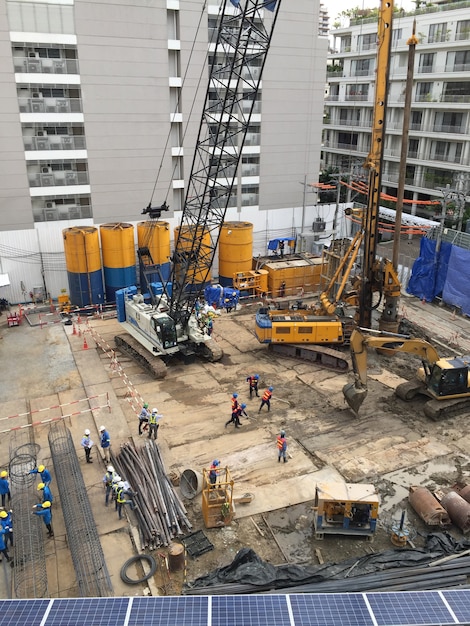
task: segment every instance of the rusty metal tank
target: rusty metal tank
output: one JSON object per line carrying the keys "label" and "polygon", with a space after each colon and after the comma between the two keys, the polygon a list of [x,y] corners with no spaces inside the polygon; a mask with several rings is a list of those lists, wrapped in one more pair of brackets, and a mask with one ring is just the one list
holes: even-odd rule
{"label": "rusty metal tank", "polygon": [[451,520],[448,513],[431,492],[430,490],[425,487],[419,486],[410,486],[409,491],[409,503],[422,520],[428,525],[433,526],[447,526],[451,524]]}
{"label": "rusty metal tank", "polygon": [[470,531],[470,504],[462,497],[454,491],[449,491],[441,500],[441,504],[447,511],[453,523],[461,529],[464,534]]}
{"label": "rusty metal tank", "polygon": [[465,487],[461,488],[458,492],[461,497],[465,500],[470,503],[470,485],[466,485]]}

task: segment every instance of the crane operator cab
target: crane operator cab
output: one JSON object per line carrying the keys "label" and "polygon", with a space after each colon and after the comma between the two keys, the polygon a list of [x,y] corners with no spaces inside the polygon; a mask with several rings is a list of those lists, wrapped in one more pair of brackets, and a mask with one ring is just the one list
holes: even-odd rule
{"label": "crane operator cab", "polygon": [[160,314],[158,315],[152,316],[152,325],[159,342],[165,351],[166,350],[177,346],[177,335],[175,321],[170,317],[164,314]]}

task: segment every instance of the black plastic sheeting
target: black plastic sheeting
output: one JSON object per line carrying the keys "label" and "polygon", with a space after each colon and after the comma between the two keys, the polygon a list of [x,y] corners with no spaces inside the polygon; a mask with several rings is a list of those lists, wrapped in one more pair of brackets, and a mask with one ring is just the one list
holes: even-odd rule
{"label": "black plastic sheeting", "polygon": [[225,585],[242,585],[244,593],[249,592],[248,586],[255,592],[264,590],[283,589],[300,585],[324,582],[330,580],[341,580],[347,577],[351,579],[368,574],[407,567],[420,567],[449,554],[456,554],[470,548],[470,541],[465,539],[457,542],[449,533],[442,532],[427,535],[425,549],[411,549],[397,548],[336,563],[317,566],[302,566],[291,564],[275,566],[262,560],[251,548],[242,548],[229,565],[217,569],[186,584],[182,592],[185,596],[198,593],[203,589],[208,589]]}

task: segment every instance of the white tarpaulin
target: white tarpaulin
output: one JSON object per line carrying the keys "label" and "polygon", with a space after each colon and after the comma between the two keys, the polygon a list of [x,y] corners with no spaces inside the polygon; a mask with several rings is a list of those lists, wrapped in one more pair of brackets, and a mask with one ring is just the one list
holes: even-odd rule
{"label": "white tarpaulin", "polygon": [[0,287],[9,286],[10,284],[10,282],[8,274],[0,274]]}

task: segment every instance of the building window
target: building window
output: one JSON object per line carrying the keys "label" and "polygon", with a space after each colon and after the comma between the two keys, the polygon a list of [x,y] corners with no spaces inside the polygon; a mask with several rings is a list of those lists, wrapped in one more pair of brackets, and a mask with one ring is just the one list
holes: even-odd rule
{"label": "building window", "polygon": [[466,71],[470,70],[470,50],[463,51],[455,51],[455,57],[453,69],[455,71]]}
{"label": "building window", "polygon": [[466,40],[470,39],[470,20],[462,20],[464,21],[459,21],[457,24],[456,35],[456,40]]}
{"label": "building window", "polygon": [[441,23],[437,24],[431,24],[429,27],[428,43],[433,43],[444,42],[448,40],[449,32],[447,28],[447,23]]}
{"label": "building window", "polygon": [[372,59],[360,59],[353,61],[352,68],[352,76],[367,76],[371,74],[371,70],[373,65]]}
{"label": "building window", "polygon": [[359,37],[359,50],[362,51],[368,50],[376,48],[377,44],[377,33],[372,33],[370,34],[366,34]]}
{"label": "building window", "polygon": [[462,112],[436,112],[433,130],[436,132],[451,133],[462,133],[463,123],[464,117]]}
{"label": "building window", "polygon": [[429,73],[433,72],[434,63],[435,59],[435,53],[426,53],[420,55],[419,64],[419,73]]}
{"label": "building window", "polygon": [[423,115],[422,111],[412,111],[411,115],[410,128],[412,130],[421,130],[422,119]]}
{"label": "building window", "polygon": [[346,85],[346,100],[353,101],[366,101],[368,98],[369,84],[356,84],[352,85]]}
{"label": "building window", "polygon": [[470,102],[470,82],[450,82],[444,84],[444,93],[442,97],[444,102],[448,102],[465,103]]}
{"label": "building window", "polygon": [[416,101],[431,101],[432,93],[432,83],[428,82],[424,82],[422,83],[418,83],[416,89]]}

